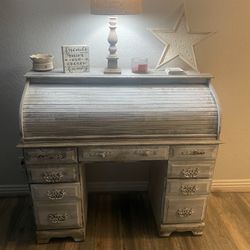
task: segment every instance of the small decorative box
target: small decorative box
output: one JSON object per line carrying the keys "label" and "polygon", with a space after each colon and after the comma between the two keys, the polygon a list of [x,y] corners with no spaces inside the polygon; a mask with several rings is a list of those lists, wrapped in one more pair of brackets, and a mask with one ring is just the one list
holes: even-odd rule
{"label": "small decorative box", "polygon": [[67,45],[63,46],[62,47],[62,52],[63,64],[64,72],[67,73],[77,73],[88,72],[89,70],[89,47],[85,45]]}

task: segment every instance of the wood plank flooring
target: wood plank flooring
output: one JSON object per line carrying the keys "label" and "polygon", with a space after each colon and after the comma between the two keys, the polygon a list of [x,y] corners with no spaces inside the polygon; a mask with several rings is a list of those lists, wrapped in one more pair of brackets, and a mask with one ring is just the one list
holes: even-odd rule
{"label": "wood plank flooring", "polygon": [[49,244],[41,245],[36,245],[31,205],[29,197],[7,198],[0,198],[0,249],[3,250],[68,250],[164,250],[168,249],[173,250],[177,249],[186,250],[190,250],[194,249],[201,250],[229,250],[233,249],[246,250],[250,250],[250,193],[213,193],[209,199],[206,220],[206,226],[203,236],[194,236],[190,233],[175,233],[169,238],[159,238],[157,234],[156,228],[150,205],[146,193],[131,192],[127,193],[111,193],[89,194],[89,203],[87,233],[87,237],[85,242],[75,243],[70,239],[52,239]]}

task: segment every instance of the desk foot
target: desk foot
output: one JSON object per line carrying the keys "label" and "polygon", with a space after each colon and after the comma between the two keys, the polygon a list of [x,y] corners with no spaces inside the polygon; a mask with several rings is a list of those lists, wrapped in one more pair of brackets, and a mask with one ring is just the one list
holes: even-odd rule
{"label": "desk foot", "polygon": [[199,236],[203,234],[203,230],[205,226],[205,224],[203,221],[202,223],[198,223],[180,224],[161,224],[160,226],[159,233],[160,237],[168,237],[174,232],[182,232],[191,231],[194,236]]}
{"label": "desk foot", "polygon": [[199,236],[203,235],[203,230],[192,230],[192,234],[195,236]]}
{"label": "desk foot", "polygon": [[40,244],[44,244],[49,243],[50,239],[55,238],[64,238],[71,237],[75,242],[84,241],[85,239],[85,230],[82,228],[78,229],[62,230],[55,230],[41,231],[37,231],[36,233],[37,243]]}

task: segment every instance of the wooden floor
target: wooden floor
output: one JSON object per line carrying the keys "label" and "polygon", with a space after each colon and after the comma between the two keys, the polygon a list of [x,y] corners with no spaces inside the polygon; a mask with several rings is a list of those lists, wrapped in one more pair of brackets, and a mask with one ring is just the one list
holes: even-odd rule
{"label": "wooden floor", "polygon": [[115,193],[111,194],[91,194],[89,197],[89,204],[87,232],[87,238],[85,242],[79,243],[75,243],[70,239],[58,239],[52,240],[48,245],[36,245],[35,240],[33,220],[31,211],[30,200],[28,197],[13,198],[0,198],[0,249],[37,250],[76,250],[80,249],[85,250],[95,250],[99,249],[108,250],[164,250],[168,249],[173,250],[177,249],[186,250],[190,250],[194,249],[201,250],[206,249],[213,250],[250,249],[250,193],[215,193],[210,196],[206,219],[206,227],[203,236],[193,236],[189,233],[175,233],[169,238],[158,238],[151,209],[147,197],[146,193]]}

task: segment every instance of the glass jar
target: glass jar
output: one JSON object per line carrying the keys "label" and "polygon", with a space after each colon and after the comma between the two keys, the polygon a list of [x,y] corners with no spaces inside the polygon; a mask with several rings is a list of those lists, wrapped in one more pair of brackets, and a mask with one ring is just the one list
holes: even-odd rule
{"label": "glass jar", "polygon": [[137,57],[139,58],[132,58],[132,64],[131,62],[132,72],[135,73],[143,74],[148,72],[148,58],[141,58]]}

